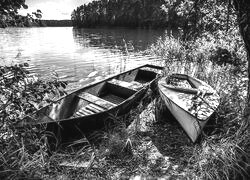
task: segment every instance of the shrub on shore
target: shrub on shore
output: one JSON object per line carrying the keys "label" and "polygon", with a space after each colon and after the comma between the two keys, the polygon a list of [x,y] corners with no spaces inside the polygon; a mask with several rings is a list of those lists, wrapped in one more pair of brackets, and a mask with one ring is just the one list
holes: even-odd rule
{"label": "shrub on shore", "polygon": [[192,157],[188,164],[193,167],[189,171],[192,178],[205,179],[233,179],[241,177],[249,177],[249,149],[250,141],[249,122],[244,119],[244,108],[247,95],[247,58],[244,49],[244,45],[237,31],[234,29],[227,33],[219,31],[214,34],[205,34],[200,38],[190,41],[185,42],[171,37],[165,37],[158,40],[149,50],[153,54],[162,58],[165,69],[165,74],[178,73],[185,73],[199,78],[207,82],[219,92],[221,98],[219,107],[213,120],[213,129],[208,136],[203,136],[202,141],[195,146]]}
{"label": "shrub on shore", "polygon": [[10,66],[0,66],[0,144],[0,179],[14,179],[22,177],[37,176],[39,177],[42,168],[46,166],[48,156],[46,142],[45,131],[44,127],[36,128],[38,127],[30,128],[28,127],[21,130],[15,125],[27,115],[31,115],[36,110],[42,106],[52,101],[56,97],[64,93],[65,83],[58,81],[57,79],[43,80],[34,76],[29,76],[29,72],[27,69],[28,63],[21,64]]}

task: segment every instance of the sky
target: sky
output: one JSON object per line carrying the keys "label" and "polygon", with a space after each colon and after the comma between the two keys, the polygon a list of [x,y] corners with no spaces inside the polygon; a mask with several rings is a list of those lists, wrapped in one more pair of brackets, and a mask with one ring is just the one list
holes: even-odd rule
{"label": "sky", "polygon": [[53,19],[57,20],[70,19],[71,17],[72,10],[79,6],[92,1],[93,0],[25,0],[27,6],[28,4],[28,9],[21,9],[19,10],[19,14],[23,15],[27,15],[27,13],[31,13],[30,14],[38,9],[40,9],[42,12],[42,19],[50,20]]}

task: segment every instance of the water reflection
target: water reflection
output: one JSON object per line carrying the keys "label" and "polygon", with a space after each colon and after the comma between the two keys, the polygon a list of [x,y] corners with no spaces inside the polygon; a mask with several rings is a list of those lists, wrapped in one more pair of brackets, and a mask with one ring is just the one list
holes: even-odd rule
{"label": "water reflection", "polygon": [[12,28],[0,29],[0,58],[1,64],[18,63],[28,61],[32,64],[32,70],[40,74],[44,75],[54,71],[59,74],[59,77],[63,80],[69,80],[73,82],[79,82],[84,84],[110,74],[117,73],[136,66],[154,61],[155,61],[154,57],[149,56],[145,56],[142,52],[160,36],[164,34],[164,30],[145,30],[137,29],[115,28],[83,29],[76,29],[69,27],[61,27],[55,28],[47,27],[45,28]]}
{"label": "water reflection", "polygon": [[125,46],[126,44],[128,48],[127,48],[129,52],[140,51],[144,50],[151,44],[159,37],[165,32],[162,30],[148,30],[138,29],[116,28],[99,28],[97,29],[73,29],[73,33],[74,39],[78,41],[76,42],[84,46],[89,45],[91,46],[103,48],[107,48],[115,50],[119,50],[125,52],[126,52]]}

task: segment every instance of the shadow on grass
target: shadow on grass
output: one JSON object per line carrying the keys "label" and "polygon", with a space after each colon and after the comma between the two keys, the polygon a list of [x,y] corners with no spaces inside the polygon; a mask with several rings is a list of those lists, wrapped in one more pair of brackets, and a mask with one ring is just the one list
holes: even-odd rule
{"label": "shadow on grass", "polygon": [[[113,132],[110,127],[107,131],[99,131],[95,134],[92,134],[90,138],[95,147],[91,152],[94,152],[95,156],[94,161],[89,168],[69,167],[60,168],[61,175],[64,172],[68,172],[67,177],[72,178],[76,177],[75,172],[78,170],[85,172],[77,175],[78,178],[83,178],[92,177],[104,179],[127,179],[138,175],[147,179],[151,177],[158,177],[168,179],[185,179],[186,176],[189,176],[188,171],[190,167],[190,160],[194,154],[197,144],[193,144],[179,124],[167,109],[158,104],[156,107],[154,103],[153,104],[135,111],[137,115],[132,117],[134,125],[132,129],[127,128],[126,124],[118,122],[118,125],[113,127]],[[130,139],[132,143],[131,148],[132,154],[124,152],[124,149],[127,139]],[[142,116],[138,116],[138,112],[142,111],[146,114]],[[136,123],[140,124],[137,128]],[[81,155],[85,150],[81,151]],[[77,160],[80,160],[78,156]]]}
{"label": "shadow on grass", "polygon": [[175,119],[169,111],[168,109],[164,108],[164,110],[157,113],[156,114],[156,119],[157,121],[152,124],[151,127],[151,132],[152,133],[148,134],[151,139],[152,143],[163,157],[168,158],[171,168],[168,169],[168,174],[172,174],[172,175],[184,172],[185,167],[188,165],[189,161],[193,154],[194,149],[194,145],[188,137],[177,121]]}

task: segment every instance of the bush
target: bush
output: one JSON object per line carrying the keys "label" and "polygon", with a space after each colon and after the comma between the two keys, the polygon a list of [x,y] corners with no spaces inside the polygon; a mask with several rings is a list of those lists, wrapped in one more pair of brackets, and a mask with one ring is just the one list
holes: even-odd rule
{"label": "bush", "polygon": [[235,28],[226,34],[220,31],[213,34],[205,33],[202,37],[192,41],[183,41],[170,37],[165,37],[160,39],[150,48],[150,52],[156,56],[161,57],[165,66],[165,74],[176,73],[185,73],[198,78],[207,82],[218,91],[221,98],[221,102],[214,119],[213,130],[209,136],[203,137],[202,141],[195,146],[192,157],[188,164],[193,167],[189,169],[192,178],[201,179],[221,179],[236,178],[242,175],[248,177],[249,175],[246,171],[247,163],[249,163],[249,138],[250,134],[248,129],[249,123],[244,120],[243,115],[244,108],[247,95],[247,77],[246,68],[247,57],[245,52],[243,43]]}
{"label": "bush", "polygon": [[47,151],[45,131],[46,127],[32,128],[17,129],[15,124],[23,119],[27,115],[29,115],[41,107],[51,102],[55,98],[65,93],[63,89],[66,87],[66,84],[55,79],[51,79],[46,81],[31,75],[30,77],[29,72],[26,68],[29,64],[25,63],[12,66],[0,66],[0,110],[0,178],[9,178],[14,179],[23,175],[28,174],[32,176],[36,176],[36,170],[46,165],[46,159],[48,156]]}

